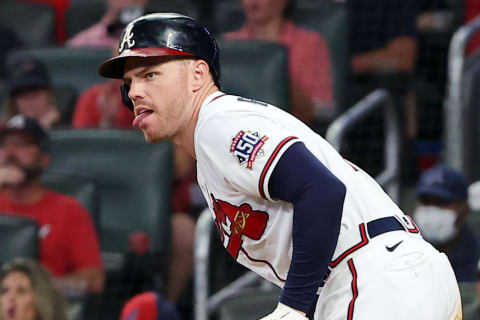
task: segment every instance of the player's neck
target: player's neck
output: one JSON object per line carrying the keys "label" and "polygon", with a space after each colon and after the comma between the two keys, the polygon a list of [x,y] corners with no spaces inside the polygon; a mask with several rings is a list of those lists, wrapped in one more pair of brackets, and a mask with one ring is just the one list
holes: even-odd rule
{"label": "player's neck", "polygon": [[180,147],[185,151],[192,157],[196,159],[194,144],[194,135],[197,122],[200,110],[206,98],[213,93],[219,90],[213,82],[210,85],[196,92],[193,97],[191,107],[190,118],[185,128],[178,136],[174,137],[173,142]]}
{"label": "player's neck", "polygon": [[24,205],[32,204],[37,202],[41,200],[44,194],[45,190],[43,186],[41,185],[40,181],[33,181],[29,183],[18,187],[13,188],[9,188],[5,190],[5,195],[14,203]]}

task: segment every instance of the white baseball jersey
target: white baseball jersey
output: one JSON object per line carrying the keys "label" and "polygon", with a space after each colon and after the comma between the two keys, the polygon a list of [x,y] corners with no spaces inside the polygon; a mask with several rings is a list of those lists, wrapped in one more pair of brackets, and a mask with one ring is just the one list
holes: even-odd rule
{"label": "white baseball jersey", "polygon": [[[214,99],[223,94],[218,92],[208,98],[201,109],[195,133],[195,149],[197,160],[198,182],[208,202],[217,226],[223,234],[222,241],[228,252],[234,256],[238,262],[256,272],[268,280],[282,287],[289,268],[292,248],[291,237],[293,206],[282,201],[274,201],[270,196],[268,190],[269,179],[278,160],[286,149],[295,142],[301,141],[346,187],[346,193],[340,234],[351,229],[358,230],[358,225],[383,216],[402,215],[402,213],[372,178],[343,159],[334,148],[302,122],[276,107],[235,96],[224,96]],[[343,250],[341,234],[338,242],[339,252]],[[323,204],[319,203],[319,213]]]}
{"label": "white baseball jersey", "polygon": [[[359,225],[382,217],[395,216],[408,228],[416,229],[411,222],[373,179],[364,172],[342,158],[334,148],[302,122],[278,108],[264,103],[216,92],[205,100],[200,110],[194,136],[198,181],[210,208],[215,224],[220,231],[223,244],[229,253],[240,263],[266,279],[283,288],[286,279],[292,255],[292,228],[293,204],[272,199],[268,189],[269,179],[280,157],[293,143],[303,142],[311,153],[345,185],[346,189],[340,233],[331,266],[339,264],[353,244],[360,244],[365,241],[364,236],[359,230]],[[318,214],[322,214],[322,203],[318,203]]]}

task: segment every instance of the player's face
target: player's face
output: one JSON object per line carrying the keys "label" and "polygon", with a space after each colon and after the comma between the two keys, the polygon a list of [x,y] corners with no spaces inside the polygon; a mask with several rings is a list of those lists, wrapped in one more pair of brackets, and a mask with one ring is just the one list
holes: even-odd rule
{"label": "player's face", "polygon": [[30,279],[22,272],[15,271],[7,274],[0,284],[0,300],[2,319],[15,320],[33,320],[37,319],[37,314],[34,301],[34,297]]}
{"label": "player's face", "polygon": [[185,110],[192,97],[189,82],[188,72],[190,60],[160,57],[161,58],[129,58],[125,65],[124,82],[130,85],[129,96],[134,105],[135,119],[132,126],[140,128],[143,132],[148,142],[156,142],[165,139],[171,140],[176,136],[181,133],[186,126],[189,118],[188,114]]}

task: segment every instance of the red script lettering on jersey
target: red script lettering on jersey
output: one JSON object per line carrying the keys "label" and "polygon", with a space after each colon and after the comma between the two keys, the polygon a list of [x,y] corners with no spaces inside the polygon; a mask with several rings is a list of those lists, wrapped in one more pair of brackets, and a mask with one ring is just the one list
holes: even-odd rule
{"label": "red script lettering on jersey", "polygon": [[237,259],[243,241],[242,237],[245,236],[253,240],[259,240],[265,231],[268,219],[268,214],[265,212],[252,209],[250,205],[246,203],[236,206],[224,201],[217,199],[211,193],[215,215],[215,226],[219,229],[222,243],[223,243],[229,253],[236,259]]}

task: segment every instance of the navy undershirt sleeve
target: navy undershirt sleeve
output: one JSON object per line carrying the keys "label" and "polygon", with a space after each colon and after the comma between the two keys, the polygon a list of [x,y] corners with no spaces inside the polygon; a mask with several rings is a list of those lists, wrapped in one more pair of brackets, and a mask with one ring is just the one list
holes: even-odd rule
{"label": "navy undershirt sleeve", "polygon": [[292,234],[293,248],[292,260],[286,281],[280,297],[280,302],[295,309],[308,312],[315,297],[316,292],[321,285],[337,244],[346,189],[343,183],[333,174],[301,143],[295,143],[286,150],[275,167],[269,182],[269,191],[272,198],[290,202],[294,206]]}

